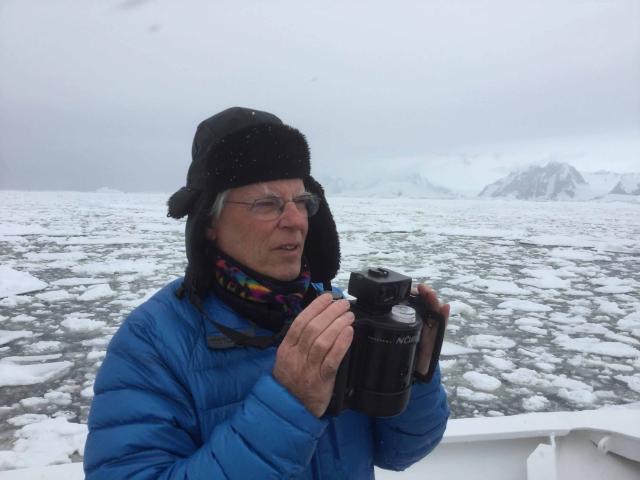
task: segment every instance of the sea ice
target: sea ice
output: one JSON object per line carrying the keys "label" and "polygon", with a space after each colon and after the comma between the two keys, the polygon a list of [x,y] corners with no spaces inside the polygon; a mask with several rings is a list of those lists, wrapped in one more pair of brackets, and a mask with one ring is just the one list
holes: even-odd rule
{"label": "sea ice", "polygon": [[520,368],[510,373],[502,373],[501,376],[508,381],[517,385],[525,386],[548,387],[551,383],[542,377],[540,373],[526,368]]}
{"label": "sea ice", "polygon": [[539,395],[535,395],[530,397],[523,399],[522,403],[524,410],[529,411],[537,411],[544,410],[549,403],[549,401],[546,397]]}
{"label": "sea ice", "polygon": [[481,392],[477,392],[462,386],[459,386],[455,389],[458,396],[466,400],[480,402],[489,402],[493,401],[497,399],[496,395],[488,393]]}
{"label": "sea ice", "polygon": [[48,284],[25,272],[15,270],[7,266],[0,265],[0,298],[4,297],[8,297],[25,293],[42,290],[46,288]]}
{"label": "sea ice", "polygon": [[597,396],[589,390],[569,390],[562,388],[557,392],[559,397],[577,405],[582,406],[588,406],[593,404],[598,400]]}
{"label": "sea ice", "polygon": [[442,347],[441,351],[441,355],[446,356],[454,356],[467,354],[476,352],[477,350],[465,347],[448,341],[444,341]]}
{"label": "sea ice", "polygon": [[530,291],[517,286],[516,284],[511,281],[484,279],[478,279],[467,285],[470,289],[490,293],[501,295],[526,295],[530,293]]}
{"label": "sea ice", "polygon": [[0,345],[4,345],[13,341],[20,338],[26,338],[31,337],[35,334],[33,332],[24,330],[11,331],[7,330],[0,330]]}
{"label": "sea ice", "polygon": [[640,311],[636,311],[617,321],[617,326],[622,329],[631,332],[635,330],[640,329]]}
{"label": "sea ice", "polygon": [[614,377],[616,379],[627,384],[630,389],[636,392],[640,393],[640,374],[636,374],[634,375],[625,376],[623,375],[618,375]]}
{"label": "sea ice", "polygon": [[52,391],[45,393],[44,398],[48,401],[56,405],[61,406],[67,406],[71,405],[72,401],[71,395],[67,392],[55,391]]}
{"label": "sea ice", "polygon": [[14,434],[17,438],[13,451],[0,452],[0,469],[9,469],[49,465],[72,462],[70,456],[74,454],[83,454],[87,431],[87,426],[83,424],[72,423],[62,416],[57,418],[46,418],[34,423],[26,424]]}
{"label": "sea ice", "polygon": [[498,305],[499,308],[507,308],[515,310],[530,312],[546,312],[552,310],[549,306],[527,300],[514,299],[503,302]]}
{"label": "sea ice", "polygon": [[570,281],[560,278],[555,270],[551,269],[523,269],[522,272],[533,277],[531,278],[518,279],[518,283],[529,285],[543,289],[565,289],[570,287]]}
{"label": "sea ice", "polygon": [[82,294],[78,298],[78,300],[83,301],[93,301],[104,298],[108,298],[114,296],[116,293],[112,290],[108,284],[98,284],[88,289]]}
{"label": "sea ice", "polygon": [[85,273],[93,275],[124,273],[134,273],[140,276],[150,275],[159,269],[159,265],[155,262],[143,260],[129,260],[118,259],[114,260],[109,260],[101,262],[88,263],[76,266],[72,270],[77,273]]}
{"label": "sea ice", "polygon": [[616,303],[605,300],[603,299],[597,298],[593,300],[600,305],[597,310],[607,315],[617,316],[618,315],[624,315],[625,311],[620,308]]}
{"label": "sea ice", "polygon": [[585,262],[591,262],[598,259],[600,257],[594,252],[589,250],[581,249],[553,248],[549,253],[550,256],[570,260],[577,260]]}
{"label": "sea ice", "polygon": [[98,321],[89,319],[82,315],[78,313],[73,313],[68,316],[60,324],[67,329],[73,331],[81,332],[85,332],[99,329],[107,325],[102,321]]}
{"label": "sea ice", "polygon": [[12,362],[5,359],[0,359],[0,387],[6,386],[29,385],[46,382],[51,379],[64,374],[72,368],[73,363],[69,361],[65,361],[24,365]]}
{"label": "sea ice", "polygon": [[483,360],[492,367],[498,370],[511,370],[515,369],[515,364],[509,360],[503,358],[492,356],[484,355]]}
{"label": "sea ice", "polygon": [[593,391],[593,388],[589,385],[582,382],[578,380],[567,378],[564,376],[556,376],[551,382],[551,386],[560,388],[564,388],[568,390],[580,390]]}
{"label": "sea ice", "polygon": [[451,316],[455,315],[459,315],[470,318],[476,316],[476,312],[474,308],[469,305],[465,303],[460,301],[455,300],[448,303],[451,307],[450,314]]}
{"label": "sea ice", "polygon": [[509,349],[516,346],[516,342],[507,337],[491,335],[481,334],[479,335],[472,335],[467,338],[467,344],[471,347],[493,349]]}
{"label": "sea ice", "polygon": [[526,332],[531,333],[535,335],[539,335],[543,336],[547,334],[547,329],[539,328],[538,327],[523,325],[525,326],[519,326],[519,329]]}
{"label": "sea ice", "polygon": [[35,295],[39,300],[50,303],[69,300],[76,297],[65,290],[55,290],[53,291],[49,291]]}
{"label": "sea ice", "polygon": [[560,334],[552,341],[564,349],[599,355],[605,355],[615,357],[640,357],[640,351],[626,344],[617,342],[604,342],[598,339],[590,337],[586,337],[572,338],[567,335]]}
{"label": "sea ice", "polygon": [[497,389],[501,386],[501,382],[496,378],[489,375],[474,371],[470,371],[463,374],[463,378],[472,385],[474,389],[489,392],[493,391]]}
{"label": "sea ice", "polygon": [[543,322],[539,319],[534,317],[522,317],[524,318],[516,319],[514,323],[519,326],[526,326],[541,327],[543,326]]}
{"label": "sea ice", "polygon": [[70,277],[67,278],[56,280],[52,282],[52,285],[61,286],[59,287],[68,286],[90,285],[97,284],[106,283],[108,279],[100,278],[78,277]]}
{"label": "sea ice", "polygon": [[29,323],[36,319],[36,317],[24,314],[21,314],[11,318],[11,322],[18,323]]}
{"label": "sea ice", "polygon": [[48,352],[54,352],[59,351],[62,347],[62,342],[58,341],[38,341],[25,346],[24,352],[28,354],[36,354]]}

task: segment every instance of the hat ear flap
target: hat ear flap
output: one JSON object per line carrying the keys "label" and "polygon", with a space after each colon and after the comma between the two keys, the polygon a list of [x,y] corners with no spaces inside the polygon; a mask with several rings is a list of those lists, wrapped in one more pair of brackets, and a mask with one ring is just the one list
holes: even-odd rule
{"label": "hat ear flap", "polygon": [[320,199],[319,211],[309,219],[309,228],[305,243],[304,254],[310,266],[312,282],[330,282],[336,275],[340,267],[340,245],[336,225],[326,200],[323,188],[311,175],[304,178],[305,188],[311,193],[318,195]]}
{"label": "hat ear flap", "polygon": [[168,210],[167,216],[172,218],[179,219],[183,217],[189,213],[197,200],[200,192],[186,187],[182,187],[171,196],[167,202]]}

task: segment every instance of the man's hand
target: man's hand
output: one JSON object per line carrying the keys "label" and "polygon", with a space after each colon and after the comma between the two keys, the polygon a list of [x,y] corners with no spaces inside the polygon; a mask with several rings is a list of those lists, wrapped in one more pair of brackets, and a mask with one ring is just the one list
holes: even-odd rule
{"label": "man's hand", "polygon": [[353,339],[353,328],[354,314],[349,311],[350,303],[346,300],[333,301],[331,294],[326,293],[318,297],[296,317],[277,351],[273,374],[277,380],[305,405],[310,412],[318,418],[324,414],[330,402],[334,386],[337,370]]}
{"label": "man's hand", "polygon": [[[423,328],[415,370],[422,375],[426,375],[429,369],[432,354],[438,329],[436,324],[430,326],[425,324]],[[425,284],[421,284],[417,286],[418,294],[422,296],[431,310],[438,312],[443,316],[446,325],[449,317],[450,309],[450,304],[441,304],[438,299],[437,295],[431,287]]]}

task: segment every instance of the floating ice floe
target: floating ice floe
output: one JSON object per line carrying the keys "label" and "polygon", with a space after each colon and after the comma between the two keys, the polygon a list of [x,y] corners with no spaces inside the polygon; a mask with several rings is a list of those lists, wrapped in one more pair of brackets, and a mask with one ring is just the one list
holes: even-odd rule
{"label": "floating ice floe", "polygon": [[630,279],[622,279],[615,277],[599,277],[591,280],[591,283],[595,285],[602,285],[599,287],[594,289],[595,292],[609,294],[621,294],[633,292],[634,289],[632,285],[635,283]]}
{"label": "floating ice floe", "polygon": [[630,389],[636,392],[640,393],[640,374],[631,375],[627,376],[621,375],[615,376],[614,378],[627,384]]}
{"label": "floating ice floe", "polygon": [[497,399],[496,395],[488,393],[482,392],[477,392],[472,390],[465,387],[460,386],[456,388],[456,392],[458,396],[466,400],[480,402],[489,402],[493,401]]}
{"label": "floating ice floe", "polygon": [[519,326],[518,328],[523,331],[537,335],[544,336],[548,333],[547,329],[539,328],[538,327],[523,325],[525,326]]}
{"label": "floating ice floe", "polygon": [[55,290],[53,291],[49,291],[34,295],[40,300],[49,303],[57,302],[62,301],[67,301],[76,297],[65,290]]}
{"label": "floating ice floe", "polygon": [[35,320],[37,318],[26,314],[21,314],[11,318],[11,322],[16,323],[30,323]]}
{"label": "floating ice floe", "polygon": [[49,285],[26,272],[15,270],[7,266],[0,265],[0,298],[12,296],[41,290],[45,289]]}
{"label": "floating ice floe", "polygon": [[558,391],[558,396],[563,399],[575,404],[579,406],[588,406],[593,404],[597,402],[598,398],[595,394],[588,390],[570,390],[562,388]]}
{"label": "floating ice floe", "polygon": [[49,352],[55,352],[60,351],[63,345],[60,341],[52,341],[41,341],[35,342],[25,346],[24,353],[31,354],[37,354]]}
{"label": "floating ice floe", "polygon": [[617,322],[617,326],[621,329],[631,332],[635,331],[640,330],[640,311],[635,311],[625,317]]}
{"label": "floating ice floe", "polygon": [[563,259],[569,260],[573,260],[587,262],[591,262],[598,259],[600,256],[593,251],[584,249],[564,248],[553,248],[549,253],[550,256]]}
{"label": "floating ice floe", "polygon": [[510,281],[486,279],[478,279],[465,286],[473,290],[502,295],[525,295],[530,294],[530,291],[517,286],[514,282]]}
{"label": "floating ice floe", "polygon": [[552,310],[548,305],[546,305],[527,300],[514,299],[503,302],[498,305],[499,308],[530,312],[544,312]]}
{"label": "floating ice floe", "polygon": [[519,368],[511,373],[502,373],[501,376],[506,380],[517,385],[535,387],[550,387],[550,382],[543,377],[539,372],[525,368]]}
{"label": "floating ice floe", "polygon": [[492,367],[498,370],[511,370],[515,369],[515,364],[508,359],[492,356],[484,355],[483,360]]}
{"label": "floating ice floe", "polygon": [[76,266],[72,270],[77,273],[83,273],[93,275],[98,275],[122,273],[128,273],[132,272],[142,276],[152,274],[160,268],[157,262],[138,260],[123,260],[119,259],[101,262],[88,263]]}
{"label": "floating ice floe", "polygon": [[560,278],[557,274],[558,272],[552,269],[523,269],[522,272],[532,277],[530,278],[519,279],[518,283],[529,285],[543,289],[565,289],[570,287],[571,285],[568,280]]}
{"label": "floating ice floe", "polygon": [[22,330],[13,331],[9,330],[0,330],[0,346],[11,342],[17,339],[22,338],[28,338],[34,336],[34,333],[30,331]]}
{"label": "floating ice floe", "polygon": [[449,302],[450,308],[450,316],[456,315],[460,315],[467,318],[476,317],[476,310],[471,306],[465,303],[460,301],[455,300]]}
{"label": "floating ice floe", "polygon": [[38,225],[25,225],[14,223],[0,223],[0,236],[14,236],[37,235],[45,234],[50,233],[46,229]]}
{"label": "floating ice floe", "polygon": [[106,323],[102,321],[92,320],[87,318],[83,315],[78,313],[72,313],[65,318],[61,323],[63,327],[71,331],[80,332],[86,332],[96,330],[106,326]]}
{"label": "floating ice floe", "polygon": [[69,422],[65,417],[51,418],[46,417],[25,425],[14,433],[17,438],[13,451],[0,451],[0,470],[21,468],[25,467],[42,466],[71,462],[71,456],[75,454],[83,455],[87,432],[87,425]]}
{"label": "floating ice floe", "polygon": [[90,285],[106,283],[108,281],[103,278],[77,277],[70,277],[53,281],[51,285],[60,286],[69,286]]}
{"label": "floating ice floe", "polygon": [[523,399],[522,404],[524,410],[529,411],[537,411],[544,410],[549,403],[549,401],[546,397],[539,395],[533,395],[533,396]]}
{"label": "floating ice floe", "polygon": [[510,338],[499,336],[483,334],[473,335],[467,337],[467,344],[471,347],[493,349],[509,349],[516,346],[516,342]]}
{"label": "floating ice floe", "polygon": [[99,284],[89,288],[77,298],[81,301],[94,301],[99,299],[112,297],[116,295],[116,292],[113,291],[108,284]]}
{"label": "floating ice floe", "polygon": [[477,352],[477,350],[470,348],[465,347],[448,341],[444,341],[442,347],[441,351],[441,355],[446,356],[451,356],[462,355]]}
{"label": "floating ice floe", "polygon": [[73,363],[69,361],[52,362],[46,363],[24,364],[15,363],[4,359],[0,359],[0,387],[8,386],[27,385],[42,383],[68,372],[72,368]]}
{"label": "floating ice floe", "polygon": [[598,305],[598,311],[607,315],[617,316],[618,315],[624,315],[625,311],[620,308],[617,303],[611,302],[604,299],[598,298],[593,299]]}
{"label": "floating ice floe", "polygon": [[579,352],[616,357],[640,357],[640,351],[627,344],[616,342],[604,342],[596,338],[589,337],[573,338],[561,334],[556,337],[553,342],[565,349]]}
{"label": "floating ice floe", "polygon": [[480,390],[488,392],[491,392],[497,389],[502,385],[501,381],[496,378],[489,375],[474,371],[470,371],[463,374],[463,378],[473,386],[476,390]]}
{"label": "floating ice floe", "polygon": [[564,325],[577,325],[586,323],[586,319],[580,315],[571,315],[566,313],[558,312],[554,312],[550,314],[549,319],[551,322]]}
{"label": "floating ice floe", "polygon": [[27,260],[40,262],[57,261],[63,260],[76,262],[84,259],[88,256],[86,253],[79,251],[72,251],[68,252],[29,252],[24,255]]}

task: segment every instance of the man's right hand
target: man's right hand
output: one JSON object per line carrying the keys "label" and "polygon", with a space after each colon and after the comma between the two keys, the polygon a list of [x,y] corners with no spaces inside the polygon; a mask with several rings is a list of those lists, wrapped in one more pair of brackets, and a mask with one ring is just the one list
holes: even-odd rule
{"label": "man's right hand", "polygon": [[317,298],[296,317],[277,351],[273,374],[276,380],[298,398],[313,415],[319,417],[324,414],[330,402],[338,368],[352,342],[354,314],[349,311],[350,303],[346,300],[333,301],[331,294],[325,293]]}

